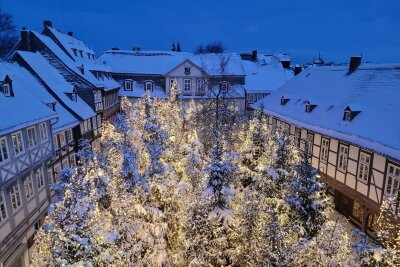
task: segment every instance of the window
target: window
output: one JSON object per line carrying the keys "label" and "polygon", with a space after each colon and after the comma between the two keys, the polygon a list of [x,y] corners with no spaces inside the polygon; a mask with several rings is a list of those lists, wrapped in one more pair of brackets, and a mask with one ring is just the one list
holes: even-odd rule
{"label": "window", "polygon": [[148,91],[153,91],[153,82],[149,81],[145,83],[145,90]]}
{"label": "window", "polygon": [[178,89],[178,83],[176,79],[170,79],[170,90],[175,89],[175,90]]}
{"label": "window", "polygon": [[103,110],[102,95],[102,94],[101,90],[96,90],[98,91],[94,91],[94,95],[95,107],[96,111],[98,111]]}
{"label": "window", "polygon": [[12,138],[14,149],[15,155],[18,155],[24,152],[24,150],[22,134],[21,132],[17,132],[12,134]]}
{"label": "window", "polygon": [[5,137],[1,137],[3,138],[0,138],[0,163],[1,163],[8,160],[9,157],[8,154],[7,142]]}
{"label": "window", "polygon": [[3,192],[0,192],[0,223],[4,221],[7,217],[7,213],[6,208],[5,200]]}
{"label": "window", "polygon": [[58,163],[54,166],[54,172],[53,183],[56,183],[58,180],[61,169],[61,165],[62,164]]}
{"label": "window", "polygon": [[228,90],[228,82],[221,82],[220,85],[220,90],[222,93],[226,93]]}
{"label": "window", "polygon": [[197,79],[197,92],[201,92],[201,93],[205,92],[205,83],[204,79]]}
{"label": "window", "polygon": [[386,182],[385,194],[389,196],[395,195],[398,192],[400,183],[400,167],[390,164],[388,164],[388,170]]}
{"label": "window", "polygon": [[69,169],[68,157],[65,157],[62,161],[62,167],[64,168],[68,167]]}
{"label": "window", "polygon": [[124,87],[126,91],[130,91],[134,90],[132,88],[132,81],[128,80],[127,79],[124,83]]}
{"label": "window", "polygon": [[312,133],[307,133],[306,143],[309,155],[311,156],[313,151],[313,141],[314,137]]}
{"label": "window", "polygon": [[77,49],[72,49],[75,56],[77,56]]}
{"label": "window", "polygon": [[70,154],[69,157],[70,164],[71,168],[76,167],[75,155],[74,154]]}
{"label": "window", "polygon": [[57,149],[60,147],[58,140],[58,136],[57,135],[53,135],[53,138],[54,148]]}
{"label": "window", "polygon": [[36,132],[34,127],[30,127],[32,128],[28,128],[27,132],[28,134],[28,143],[29,147],[35,147],[37,145]]}
{"label": "window", "polygon": [[184,79],[184,91],[187,92],[191,92],[192,88],[191,79]]}
{"label": "window", "polygon": [[343,145],[340,145],[339,147],[338,164],[338,170],[343,171],[341,172],[345,172],[347,171],[348,153],[348,147]]}
{"label": "window", "polygon": [[91,121],[92,119],[93,129],[97,129],[98,128],[97,125],[96,117],[92,117],[91,119]]}
{"label": "window", "polygon": [[88,132],[89,131],[93,130],[92,129],[91,121],[89,118],[88,120],[86,120]]}
{"label": "window", "polygon": [[81,50],[79,50],[80,57],[84,58],[83,57],[83,51]]}
{"label": "window", "polygon": [[299,129],[295,129],[294,138],[294,145],[299,148],[300,146],[301,134],[301,130]]}
{"label": "window", "polygon": [[320,159],[321,161],[326,163],[328,161],[329,147],[329,140],[327,139],[322,138],[321,150]]}
{"label": "window", "polygon": [[351,121],[352,119],[352,115],[351,111],[347,110],[344,112],[344,120],[347,121]]}
{"label": "window", "polygon": [[272,131],[275,131],[277,127],[277,121],[274,117],[272,120]]}
{"label": "window", "polygon": [[87,55],[88,59],[91,59],[90,53],[87,53]]}
{"label": "window", "polygon": [[39,189],[43,187],[44,185],[44,177],[43,173],[42,168],[38,168],[35,172],[35,174],[37,181],[37,185]]}
{"label": "window", "polygon": [[32,176],[30,175],[26,177],[25,176],[24,182],[24,186],[26,198],[29,199],[33,196],[34,193],[33,188]]}
{"label": "window", "polygon": [[9,84],[5,83],[6,84],[2,84],[2,90],[4,95],[6,96],[10,96],[10,88]]}
{"label": "window", "polygon": [[255,103],[256,101],[256,95],[254,94],[248,94],[248,102],[251,103]]}
{"label": "window", "polygon": [[48,177],[52,183],[53,183],[57,182],[55,180],[54,173],[52,168],[49,168],[48,171]]}
{"label": "window", "polygon": [[103,125],[102,124],[101,115],[97,115],[97,124],[99,128]]}
{"label": "window", "polygon": [[368,154],[361,152],[360,155],[359,165],[358,172],[358,179],[363,181],[366,182],[368,181],[369,175],[370,164],[371,160],[371,156]]}
{"label": "window", "polygon": [[66,137],[67,143],[68,143],[72,142],[73,138],[72,137],[72,130],[70,129],[69,128],[66,132]]}
{"label": "window", "polygon": [[64,132],[60,132],[62,133],[58,134],[60,142],[60,147],[64,147],[66,144]]}
{"label": "window", "polygon": [[13,185],[10,190],[10,196],[13,209],[15,211],[22,205],[19,185],[18,183],[14,185]]}
{"label": "window", "polygon": [[84,122],[81,122],[80,124],[80,128],[81,134],[84,134],[85,132]]}
{"label": "window", "polygon": [[40,138],[42,142],[46,141],[48,140],[48,136],[46,123],[43,123],[39,125]]}
{"label": "window", "polygon": [[77,94],[75,93],[71,93],[71,100],[75,102],[77,101]]}

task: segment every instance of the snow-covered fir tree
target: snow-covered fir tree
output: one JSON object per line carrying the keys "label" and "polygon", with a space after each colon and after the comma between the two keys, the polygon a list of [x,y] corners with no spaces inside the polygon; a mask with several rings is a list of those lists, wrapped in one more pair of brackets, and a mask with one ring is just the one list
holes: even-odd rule
{"label": "snow-covered fir tree", "polygon": [[324,191],[324,185],[316,178],[317,171],[311,166],[310,159],[307,147],[305,147],[300,164],[295,168],[296,172],[292,180],[292,182],[286,195],[286,200],[292,208],[294,212],[292,215],[293,223],[298,223],[299,227],[304,231],[304,237],[308,238],[316,236],[327,218],[328,199]]}

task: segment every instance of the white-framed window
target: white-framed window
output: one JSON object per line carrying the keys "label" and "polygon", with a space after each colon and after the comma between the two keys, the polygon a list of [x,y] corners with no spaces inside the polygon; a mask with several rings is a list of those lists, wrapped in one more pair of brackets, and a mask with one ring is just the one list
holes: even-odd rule
{"label": "white-framed window", "polygon": [[103,110],[103,103],[102,94],[101,90],[98,90],[94,91],[94,98],[96,112],[97,111]]}
{"label": "white-framed window", "polygon": [[70,154],[69,157],[70,164],[71,168],[72,168],[76,167],[76,163],[75,156],[74,154]]}
{"label": "white-framed window", "polygon": [[51,183],[55,183],[54,173],[52,168],[49,168],[48,171],[48,179],[50,179]]}
{"label": "white-framed window", "polygon": [[53,135],[53,138],[54,148],[57,149],[60,147],[59,144],[57,134]]}
{"label": "white-framed window", "polygon": [[148,81],[146,82],[145,83],[145,90],[148,91],[153,91],[153,82],[152,81]]}
{"label": "white-framed window", "polygon": [[48,136],[46,123],[41,123],[40,125],[39,123],[39,128],[40,138],[42,142],[44,142],[48,140]]}
{"label": "white-framed window", "polygon": [[24,148],[23,141],[22,132],[19,131],[12,134],[12,138],[13,144],[15,155],[19,155],[23,153],[24,152]]}
{"label": "white-framed window", "polygon": [[174,79],[170,79],[170,90],[174,89],[178,89],[178,82],[176,78],[172,78]]}
{"label": "white-framed window", "polygon": [[388,166],[387,176],[386,181],[385,191],[385,195],[390,196],[392,196],[398,193],[400,185],[400,167],[389,163]]}
{"label": "white-framed window", "polygon": [[338,167],[337,167],[339,171],[345,172],[347,171],[348,155],[348,146],[342,145],[340,143],[339,148],[338,163]]}
{"label": "white-framed window", "polygon": [[66,130],[66,137],[67,143],[69,143],[73,141],[72,130],[73,129],[70,129]]}
{"label": "white-framed window", "polygon": [[64,168],[68,167],[69,169],[68,157],[65,157],[62,161],[62,167]]}
{"label": "white-framed window", "polygon": [[85,133],[84,122],[80,122],[80,128],[81,134],[84,134]]}
{"label": "white-framed window", "polygon": [[101,115],[97,115],[97,125],[99,129],[102,125],[102,122]]}
{"label": "white-framed window", "polygon": [[58,134],[59,136],[60,143],[60,147],[64,147],[66,144],[65,136],[64,132],[62,132]]}
{"label": "white-framed window", "polygon": [[124,83],[124,89],[127,91],[131,91],[133,90],[132,85],[132,81],[130,80],[125,80]]}
{"label": "white-framed window", "polygon": [[72,50],[75,56],[77,56],[77,49],[73,48]]}
{"label": "white-framed window", "polygon": [[27,129],[28,137],[28,144],[30,148],[33,147],[37,146],[37,142],[36,133],[35,127],[32,127]]}
{"label": "white-framed window", "polygon": [[71,100],[75,102],[77,101],[77,94],[75,93],[71,93]]}
{"label": "white-framed window", "polygon": [[86,120],[88,132],[89,131],[93,130],[92,129],[91,121],[89,118],[88,120]]}
{"label": "white-framed window", "polygon": [[312,155],[313,151],[313,147],[314,135],[311,133],[307,133],[306,142],[307,147],[309,155]]}
{"label": "white-framed window", "polygon": [[352,112],[348,110],[347,109],[344,113],[344,120],[347,121],[351,121],[352,117]]}
{"label": "white-framed window", "polygon": [[328,161],[329,149],[329,140],[327,139],[322,138],[321,147],[321,151],[320,158],[321,162],[327,163],[326,162]]}
{"label": "white-framed window", "polygon": [[202,78],[198,79],[197,80],[197,92],[205,93],[203,92],[207,91],[205,89],[205,80]]}
{"label": "white-framed window", "polygon": [[191,92],[192,88],[192,83],[191,79],[184,79],[184,91],[187,92]]}
{"label": "white-framed window", "polygon": [[1,137],[3,138],[0,138],[0,163],[7,161],[9,158],[7,143],[7,141],[5,137]]}
{"label": "white-framed window", "polygon": [[357,178],[362,181],[367,182],[369,177],[370,166],[371,162],[371,157],[370,155],[363,152],[360,152],[360,156],[358,170]]}
{"label": "white-framed window", "polygon": [[10,93],[10,88],[9,84],[5,83],[3,84],[2,85],[2,90],[4,95],[6,96],[10,96],[11,92]]}
{"label": "white-framed window", "polygon": [[5,201],[4,194],[3,192],[0,192],[0,223],[4,221],[7,217],[7,212],[6,205]]}
{"label": "white-framed window", "polygon": [[56,183],[58,180],[61,169],[61,165],[62,164],[58,163],[54,165],[54,172],[53,181],[51,182]]}
{"label": "white-framed window", "polygon": [[228,82],[224,81],[222,83],[221,81],[220,88],[222,93],[224,93],[228,92]]}
{"label": "white-framed window", "polygon": [[41,167],[37,169],[36,168],[35,175],[37,181],[37,185],[39,189],[43,187],[45,183],[44,178],[42,167]]}
{"label": "white-framed window", "polygon": [[10,197],[12,206],[14,211],[15,211],[21,206],[22,206],[21,196],[19,184],[17,183],[13,185],[12,185],[10,189]]}
{"label": "white-framed window", "polygon": [[33,176],[29,175],[28,176],[24,178],[24,183],[25,195],[27,199],[29,199],[34,195],[33,184],[32,177]]}
{"label": "white-framed window", "polygon": [[92,117],[91,120],[92,120],[93,128],[93,129],[97,129],[98,128],[97,123],[96,117]]}
{"label": "white-framed window", "polygon": [[256,95],[254,94],[248,94],[248,103],[255,103],[256,101]]}

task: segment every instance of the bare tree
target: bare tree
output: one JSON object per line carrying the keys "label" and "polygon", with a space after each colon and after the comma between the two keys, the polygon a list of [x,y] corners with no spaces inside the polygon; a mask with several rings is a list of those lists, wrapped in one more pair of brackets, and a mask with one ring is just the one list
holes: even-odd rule
{"label": "bare tree", "polygon": [[15,24],[14,24],[12,15],[8,13],[4,12],[0,9],[0,58],[3,58],[13,47],[17,42],[18,40],[16,28]]}
{"label": "bare tree", "polygon": [[226,50],[222,42],[218,41],[209,42],[209,43],[205,45],[201,44],[200,47],[199,45],[195,51],[196,54],[207,54],[214,53],[221,54]]}

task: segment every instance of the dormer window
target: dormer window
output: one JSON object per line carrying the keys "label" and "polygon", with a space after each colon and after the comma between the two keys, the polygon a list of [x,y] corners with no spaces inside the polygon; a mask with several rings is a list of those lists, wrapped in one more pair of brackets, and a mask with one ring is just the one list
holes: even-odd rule
{"label": "dormer window", "polygon": [[79,50],[80,57],[84,58],[83,57],[83,51],[81,50]]}
{"label": "dormer window", "polygon": [[48,103],[46,104],[48,107],[54,111],[55,111],[55,108],[56,102],[51,102],[53,103]]}
{"label": "dormer window", "polygon": [[6,83],[2,84],[1,87],[2,91],[5,96],[9,96],[11,95],[10,92],[10,85]]}
{"label": "dormer window", "polygon": [[347,106],[344,111],[343,120],[346,121],[350,122],[351,121],[362,111],[355,111],[350,108],[350,106]]}
{"label": "dormer window", "polygon": [[220,87],[220,92],[223,93],[227,93],[228,91],[228,86],[229,86],[228,82],[224,81],[222,83],[221,81],[219,85]]}
{"label": "dormer window", "polygon": [[283,95],[280,100],[280,105],[282,105],[282,106],[286,105],[286,103],[291,99],[285,98]]}
{"label": "dormer window", "polygon": [[132,86],[133,88],[132,84],[133,85],[131,80],[125,80],[124,83],[124,87],[125,91],[131,91],[133,90]]}
{"label": "dormer window", "polygon": [[91,57],[90,53],[87,53],[88,59],[91,59]]}
{"label": "dormer window", "polygon": [[78,50],[73,48],[72,50],[75,56],[78,56],[77,51]]}
{"label": "dormer window", "polygon": [[75,102],[77,102],[77,91],[74,87],[72,94],[71,92],[71,100]]}
{"label": "dormer window", "polygon": [[151,81],[146,81],[145,84],[145,90],[148,91],[153,91],[153,82]]}
{"label": "dormer window", "polygon": [[306,100],[305,105],[306,103],[305,112],[309,113],[313,111],[312,110],[318,105],[314,105],[309,102],[311,101],[307,101]]}
{"label": "dormer window", "polygon": [[79,68],[80,71],[83,76],[84,74],[84,65],[82,64]]}

